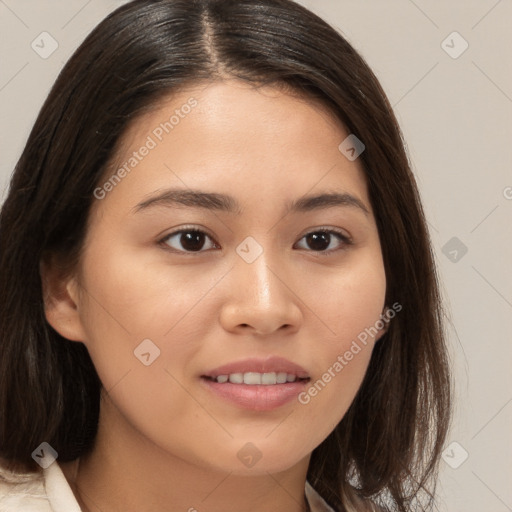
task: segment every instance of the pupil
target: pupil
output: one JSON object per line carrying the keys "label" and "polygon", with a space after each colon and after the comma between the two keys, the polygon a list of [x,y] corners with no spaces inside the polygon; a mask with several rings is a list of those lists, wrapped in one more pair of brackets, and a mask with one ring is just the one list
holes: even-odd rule
{"label": "pupil", "polygon": [[180,241],[183,247],[188,250],[193,251],[197,251],[201,249],[204,244],[204,235],[199,232],[188,232],[181,235],[181,239]]}
{"label": "pupil", "polygon": [[313,233],[307,236],[307,242],[312,249],[321,251],[326,249],[328,247],[330,234],[328,233],[321,232],[317,233]]}

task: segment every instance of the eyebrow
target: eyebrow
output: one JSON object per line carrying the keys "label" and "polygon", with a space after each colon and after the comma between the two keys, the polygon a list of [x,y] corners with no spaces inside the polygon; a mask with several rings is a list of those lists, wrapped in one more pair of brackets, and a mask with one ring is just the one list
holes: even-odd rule
{"label": "eyebrow", "polygon": [[[225,212],[233,214],[241,214],[242,208],[234,197],[225,194],[208,192],[198,190],[168,189],[139,203],[133,209],[135,213],[159,206],[169,207],[184,206]],[[285,207],[288,212],[297,213],[302,213],[335,207],[349,207],[357,209],[368,216],[370,212],[360,199],[348,193],[334,192],[325,192],[317,195],[307,195],[286,203]]]}

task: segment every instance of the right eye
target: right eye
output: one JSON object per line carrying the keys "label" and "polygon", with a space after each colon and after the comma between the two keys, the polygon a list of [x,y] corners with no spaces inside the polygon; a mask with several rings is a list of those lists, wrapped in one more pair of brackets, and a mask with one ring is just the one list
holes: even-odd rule
{"label": "right eye", "polygon": [[217,248],[219,247],[208,234],[203,231],[196,228],[183,228],[167,235],[159,242],[164,244],[172,249],[173,251],[185,253],[194,252],[206,252],[202,250],[205,244],[205,239],[208,239],[212,241],[208,249]]}

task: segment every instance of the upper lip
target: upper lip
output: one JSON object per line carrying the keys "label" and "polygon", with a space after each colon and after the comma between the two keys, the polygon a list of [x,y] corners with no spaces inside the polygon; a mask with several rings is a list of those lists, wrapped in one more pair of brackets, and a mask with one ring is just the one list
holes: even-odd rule
{"label": "upper lip", "polygon": [[215,378],[221,375],[227,375],[237,373],[246,373],[250,372],[267,373],[271,372],[292,374],[299,378],[309,378],[308,372],[301,366],[281,357],[273,356],[265,359],[252,358],[231,362],[218,367],[202,375],[204,377],[208,377]]}

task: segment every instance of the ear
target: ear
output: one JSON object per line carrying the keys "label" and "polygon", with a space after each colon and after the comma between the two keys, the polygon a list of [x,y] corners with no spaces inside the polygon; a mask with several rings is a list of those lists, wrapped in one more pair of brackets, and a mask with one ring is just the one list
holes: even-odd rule
{"label": "ear", "polygon": [[80,297],[79,290],[79,285],[76,277],[68,272],[63,265],[59,263],[58,258],[54,255],[45,257],[41,260],[40,267],[45,314],[48,323],[63,337],[73,341],[85,341],[85,334],[79,312]]}

